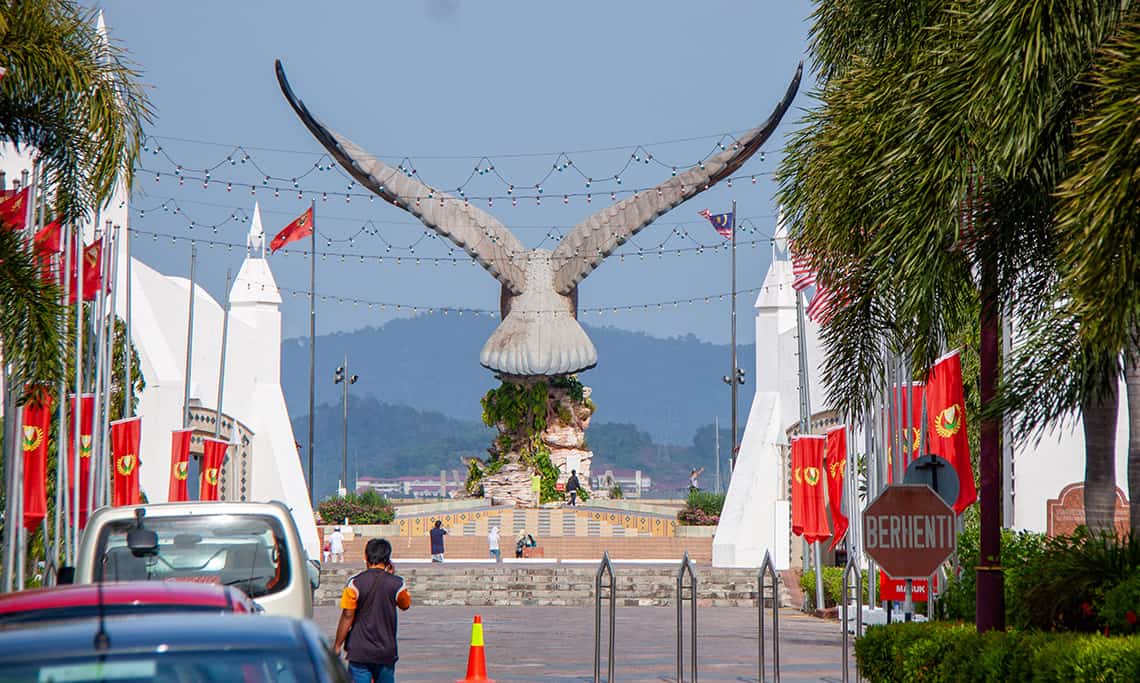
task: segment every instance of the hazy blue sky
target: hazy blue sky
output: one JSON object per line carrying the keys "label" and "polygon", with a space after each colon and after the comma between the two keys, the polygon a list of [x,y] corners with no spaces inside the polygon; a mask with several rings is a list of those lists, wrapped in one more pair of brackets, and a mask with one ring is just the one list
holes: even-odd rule
{"label": "hazy blue sky", "polygon": [[[133,200],[133,229],[244,244],[252,201],[260,199],[266,232],[272,234],[317,199],[319,234],[338,240],[357,233],[369,219],[377,232],[321,249],[386,257],[383,264],[330,257],[318,264],[318,292],[424,307],[497,308],[499,285],[479,267],[432,264],[431,256],[447,256],[449,244],[429,237],[406,213],[358,195],[344,202],[349,178],[340,170],[315,171],[322,150],[287,107],[273,76],[273,59],[282,58],[295,89],[321,120],[394,165],[407,156],[425,181],[444,189],[463,185],[484,155],[526,195],[547,172],[542,203],[497,201],[490,210],[531,246],[545,242],[609,203],[609,190],[653,186],[713,151],[722,133],[744,131],[767,118],[805,51],[810,2],[675,2],[361,2],[311,3],[258,0],[145,3],[113,0],[101,3],[111,36],[129,48],[150,86],[157,119],[150,128],[164,152],[144,154]],[[780,132],[741,172],[758,180],[719,186],[682,205],[643,232],[588,278],[580,289],[580,307],[616,306],[725,293],[729,290],[728,253],[703,250],[638,259],[636,249],[696,247],[684,233],[709,246],[721,240],[696,214],[700,209],[727,210],[733,198],[758,233],[740,232],[741,241],[767,238],[776,223],[771,178],[786,134],[809,104],[810,75]],[[588,321],[667,336],[687,334],[722,343],[728,339],[728,301],[584,318]],[[318,309],[319,333],[379,324],[395,313],[327,302]],[[189,244],[134,238],[135,254],[166,273],[187,273]],[[199,280],[216,295],[222,290],[226,267],[238,268],[244,250],[201,249]],[[739,288],[759,287],[771,255],[767,244],[738,250]],[[271,260],[282,288],[307,289],[308,263],[296,254]],[[199,181],[176,181],[170,157],[192,178],[227,157],[233,145],[245,145],[252,160],[214,169],[208,189]],[[306,304],[286,294],[285,336],[307,334]],[[474,177],[466,187],[469,196],[506,195],[504,184],[489,174]],[[553,171],[561,152],[592,178],[593,203],[563,194],[586,192],[584,180],[572,169]],[[265,174],[299,179],[303,200],[288,180],[260,186],[254,198],[246,186],[226,191],[226,181],[261,184]],[[631,162],[638,144],[667,166]],[[167,200],[176,201],[184,216],[156,209]],[[755,295],[740,299],[745,321]],[[741,339],[752,340],[752,325],[741,324]],[[611,176],[627,166],[619,186]],[[274,199],[272,186],[289,188]]]}

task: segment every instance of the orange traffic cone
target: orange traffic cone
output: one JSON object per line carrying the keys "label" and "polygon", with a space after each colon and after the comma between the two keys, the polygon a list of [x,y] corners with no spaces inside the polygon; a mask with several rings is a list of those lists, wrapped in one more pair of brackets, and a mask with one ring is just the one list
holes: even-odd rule
{"label": "orange traffic cone", "polygon": [[480,615],[475,615],[473,620],[466,677],[457,681],[456,683],[496,683],[491,679],[487,678],[482,622]]}

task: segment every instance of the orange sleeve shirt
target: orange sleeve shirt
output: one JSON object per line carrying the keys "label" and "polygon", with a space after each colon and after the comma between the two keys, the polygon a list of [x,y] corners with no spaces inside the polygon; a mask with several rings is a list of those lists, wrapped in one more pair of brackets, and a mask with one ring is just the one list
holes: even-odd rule
{"label": "orange sleeve shirt", "polygon": [[[341,608],[347,610],[356,610],[359,597],[359,592],[350,579],[342,593],[340,604]],[[406,610],[410,608],[412,602],[410,592],[405,583],[398,592],[396,598],[396,605],[402,610]]]}

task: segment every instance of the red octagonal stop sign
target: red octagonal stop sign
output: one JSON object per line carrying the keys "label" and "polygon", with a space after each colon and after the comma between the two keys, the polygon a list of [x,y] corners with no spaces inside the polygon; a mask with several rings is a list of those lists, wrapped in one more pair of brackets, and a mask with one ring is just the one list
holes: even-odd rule
{"label": "red octagonal stop sign", "polygon": [[863,544],[868,555],[893,579],[924,579],[930,577],[956,550],[956,516],[952,509],[927,485],[893,485],[887,487],[863,512]]}

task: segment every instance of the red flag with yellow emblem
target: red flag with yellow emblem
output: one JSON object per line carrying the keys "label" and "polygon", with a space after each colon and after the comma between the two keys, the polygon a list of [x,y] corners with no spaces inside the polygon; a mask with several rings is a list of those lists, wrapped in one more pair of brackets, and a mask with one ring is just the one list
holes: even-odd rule
{"label": "red flag with yellow emblem", "polygon": [[826,434],[826,445],[825,449],[828,493],[828,500],[833,532],[830,549],[834,549],[847,533],[849,525],[849,519],[843,510],[845,473],[847,453],[846,440],[846,426],[842,425],[831,429]]}
{"label": "red flag with yellow emblem", "polygon": [[829,537],[830,533],[826,518],[824,491],[824,459],[825,437],[813,435],[792,438],[792,532],[810,542],[817,542]]}
{"label": "red flag with yellow emblem", "polygon": [[52,399],[50,393],[42,388],[34,392],[23,410],[23,515],[24,527],[30,531],[34,530],[45,518],[47,513],[46,488],[47,449],[52,415]]}
{"label": "red flag with yellow emblem", "polygon": [[110,422],[113,473],[112,506],[138,505],[140,501],[139,488],[139,471],[140,463],[138,455],[141,437],[141,417],[132,417]]}
{"label": "red flag with yellow emblem", "polygon": [[[893,405],[888,416],[888,434],[893,435],[901,431],[903,459],[903,471],[914,460],[923,455],[921,444],[922,405],[924,386],[922,382],[911,382],[907,392],[908,385],[892,385]],[[888,483],[893,483],[894,465],[894,436],[888,439],[887,448],[888,465],[887,472]],[[905,415],[904,403],[910,414],[906,430],[900,428],[899,417]]]}
{"label": "red flag with yellow emblem", "polygon": [[168,497],[168,502],[184,502],[188,500],[187,484],[188,480],[188,470],[192,430],[184,429],[172,431],[171,464]]}
{"label": "red flag with yellow emblem", "polygon": [[85,527],[87,519],[88,495],[92,446],[92,431],[94,407],[94,394],[83,394],[80,401],[73,393],[70,397],[70,429],[68,443],[69,463],[68,467],[69,477],[69,488],[74,489],[76,482],[75,473],[75,436],[77,407],[79,411],[79,475],[78,479],[79,489],[79,524],[81,528]]}
{"label": "red flag with yellow emblem", "polygon": [[203,439],[203,448],[199,492],[199,499],[203,501],[213,501],[219,499],[219,478],[229,444],[227,441],[207,437]]}
{"label": "red flag with yellow emblem", "polygon": [[959,479],[959,495],[953,507],[958,514],[977,500],[977,496],[968,443],[960,353],[954,350],[934,363],[927,382],[928,434],[931,453],[941,456],[953,466]]}
{"label": "red flag with yellow emblem", "polygon": [[18,191],[10,192],[0,202],[0,223],[3,229],[10,231],[22,230],[26,227],[29,192],[30,188],[26,187]]}

